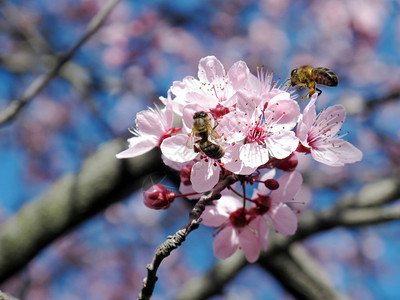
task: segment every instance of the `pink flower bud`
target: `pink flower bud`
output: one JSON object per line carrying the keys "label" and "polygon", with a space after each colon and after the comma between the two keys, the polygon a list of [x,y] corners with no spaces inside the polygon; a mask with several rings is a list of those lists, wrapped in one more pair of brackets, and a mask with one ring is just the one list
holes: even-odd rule
{"label": "pink flower bud", "polygon": [[165,209],[169,208],[170,204],[174,201],[175,197],[175,193],[166,189],[163,185],[159,184],[155,184],[157,185],[154,185],[144,192],[144,204],[148,207],[154,209]]}
{"label": "pink flower bud", "polygon": [[283,159],[278,160],[274,163],[276,168],[287,172],[291,172],[295,170],[298,164],[298,159],[295,153],[293,152],[287,157]]}
{"label": "pink flower bud", "polygon": [[264,185],[269,189],[271,190],[275,190],[279,188],[279,184],[277,180],[273,179],[268,179],[264,181]]}
{"label": "pink flower bud", "polygon": [[186,164],[180,171],[180,177],[182,184],[187,186],[192,184],[190,180],[191,173],[192,167],[192,165],[190,164]]}

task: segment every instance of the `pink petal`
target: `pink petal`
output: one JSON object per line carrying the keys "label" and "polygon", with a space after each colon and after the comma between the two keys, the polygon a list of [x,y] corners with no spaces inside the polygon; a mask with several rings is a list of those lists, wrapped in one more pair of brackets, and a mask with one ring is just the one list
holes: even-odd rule
{"label": "pink petal", "polygon": [[177,135],[167,138],[163,141],[160,147],[163,154],[169,159],[176,162],[181,162],[179,163],[190,161],[194,159],[199,154],[194,152],[193,148],[189,148],[186,144],[188,140],[188,136],[184,134],[177,134]]}
{"label": "pink petal", "polygon": [[251,168],[258,167],[268,162],[269,158],[268,150],[262,146],[261,146],[256,143],[251,143],[243,145],[240,148],[240,158],[243,162],[244,165]]}
{"label": "pink petal", "polygon": [[171,93],[172,92],[168,91],[168,98],[165,100],[164,105],[165,103],[165,108],[163,109],[163,113],[165,117],[165,127],[168,129],[172,128],[173,124],[174,115],[172,98],[171,97]]}
{"label": "pink petal", "polygon": [[215,227],[219,227],[220,226],[227,221],[228,217],[229,217],[229,213],[223,211],[215,206],[206,206],[205,210],[204,211],[201,216],[202,220],[202,223],[207,226]]}
{"label": "pink petal", "polygon": [[221,259],[225,259],[233,255],[237,249],[239,241],[236,231],[234,230],[232,226],[227,226],[221,230],[217,235],[214,241],[213,245],[214,255],[219,258]]}
{"label": "pink petal", "polygon": [[219,180],[220,170],[221,169],[218,163],[217,163],[212,159],[203,159],[193,165],[191,173],[191,180],[193,188],[196,192],[202,193],[210,190],[217,184]]}
{"label": "pink petal", "polygon": [[188,162],[176,162],[169,159],[165,156],[166,155],[161,154],[161,158],[162,158],[164,164],[169,167],[178,171],[180,171],[184,166],[188,164]]}
{"label": "pink petal", "polygon": [[311,128],[312,125],[316,118],[315,103],[317,99],[317,95],[318,94],[314,93],[309,102],[303,111],[303,121],[306,126],[308,129]]}
{"label": "pink petal", "polygon": [[[179,191],[183,194],[187,194],[195,192],[191,185],[186,185],[181,182],[180,184]],[[185,197],[190,200],[194,200],[199,199],[201,195],[199,194],[195,195],[187,196]]]}
{"label": "pink petal", "polygon": [[135,121],[139,132],[142,135],[153,135],[159,137],[160,137],[170,128],[165,128],[165,125],[167,123],[158,112],[154,110],[147,110],[137,113]]}
{"label": "pink petal", "polygon": [[311,149],[311,153],[313,158],[318,161],[327,165],[332,166],[342,166],[347,163],[353,163],[362,160],[362,152],[350,143],[339,138],[334,139],[330,139],[326,146],[322,147],[318,149]]}
{"label": "pink petal", "polygon": [[256,167],[249,167],[244,164],[242,160],[239,159],[240,154],[239,150],[240,150],[241,145],[237,144],[233,145],[230,145],[225,147],[225,154],[223,158],[221,160],[222,163],[224,163],[224,168],[236,174],[247,175],[251,174],[258,168]]}
{"label": "pink petal", "polygon": [[129,144],[129,148],[121,152],[116,155],[117,158],[129,158],[139,156],[151,150],[155,147],[158,146],[158,138],[154,136],[140,136],[136,137],[133,137],[129,139],[128,140]]}
{"label": "pink petal", "polygon": [[286,204],[297,214],[301,213],[301,212],[307,208],[311,200],[311,191],[309,188],[302,186],[296,195],[295,200]]}
{"label": "pink petal", "polygon": [[260,111],[256,108],[258,108],[262,102],[262,100],[258,95],[253,92],[249,92],[248,90],[241,90],[236,93],[237,97],[237,103],[236,110],[247,116],[247,119],[255,113]]}
{"label": "pink petal", "polygon": [[265,251],[268,247],[269,237],[269,226],[267,221],[264,217],[260,216],[248,225],[251,227],[253,227],[257,229],[258,233],[258,239],[260,244]]}
{"label": "pink petal", "polygon": [[[319,124],[322,123],[326,126],[329,126],[330,132],[329,132],[331,136],[333,136],[340,130],[344,120],[346,116],[346,112],[344,107],[341,105],[335,105],[329,107],[325,110],[320,113],[317,123]],[[325,125],[327,122],[327,120],[329,125]]]}
{"label": "pink petal", "polygon": [[246,63],[242,61],[238,61],[230,68],[228,72],[228,76],[232,83],[232,86],[234,90],[238,90],[245,87],[247,85],[248,81],[248,77],[250,72],[248,67]]}
{"label": "pink petal", "polygon": [[221,62],[214,56],[208,56],[206,57],[201,59],[199,63],[199,67],[198,76],[201,82],[207,83],[211,83],[212,82],[216,79],[218,78],[222,79],[225,75],[225,70]]}
{"label": "pink petal", "polygon": [[265,140],[268,148],[271,155],[276,158],[281,159],[288,157],[292,152],[296,150],[299,142],[297,137],[296,137],[294,132],[290,131],[281,131],[281,132],[273,134]]}
{"label": "pink petal", "polygon": [[246,124],[247,119],[243,112],[238,111],[234,111],[227,114],[223,116],[222,120],[219,120],[219,124],[217,128],[218,133],[222,133],[227,143],[239,142],[245,139],[245,129],[243,124]]}
{"label": "pink petal", "polygon": [[230,195],[227,195],[223,196],[218,200],[214,202],[215,204],[218,208],[219,209],[225,212],[228,217],[231,212],[235,211],[243,206],[243,203],[237,199],[237,198]]}
{"label": "pink petal", "polygon": [[277,132],[283,130],[289,130],[293,128],[296,124],[300,114],[300,109],[298,103],[295,101],[290,99],[277,101],[281,94],[279,94],[272,99],[268,104],[268,108],[265,112],[265,116],[267,120],[271,119],[273,125],[269,131],[273,132]]}
{"label": "pink petal", "polygon": [[302,115],[299,120],[299,122],[296,129],[296,135],[299,139],[303,146],[308,147],[309,147],[308,141],[307,140],[308,136],[309,128],[303,121]]}
{"label": "pink petal", "polygon": [[272,201],[276,203],[279,202],[288,202],[294,199],[296,195],[300,188],[303,181],[301,174],[299,172],[293,171],[295,172],[287,173],[285,174],[278,179],[279,187],[277,190],[272,191],[271,195]]}
{"label": "pink petal", "polygon": [[251,263],[255,262],[258,259],[260,254],[261,246],[258,239],[254,233],[254,232],[249,229],[248,227],[243,227],[245,228],[240,228],[240,232],[238,236],[239,240],[239,245],[243,252],[247,260]]}
{"label": "pink petal", "polygon": [[216,95],[209,96],[211,95],[205,95],[203,90],[198,89],[200,90],[188,92],[186,96],[187,101],[190,103],[198,103],[202,105],[200,106],[207,108],[202,110],[207,110],[210,108],[214,108],[218,103],[218,99],[214,96]]}
{"label": "pink petal", "polygon": [[275,207],[271,211],[267,213],[269,216],[276,231],[282,235],[292,235],[296,232],[297,228],[297,218],[293,211],[285,204],[281,203]]}

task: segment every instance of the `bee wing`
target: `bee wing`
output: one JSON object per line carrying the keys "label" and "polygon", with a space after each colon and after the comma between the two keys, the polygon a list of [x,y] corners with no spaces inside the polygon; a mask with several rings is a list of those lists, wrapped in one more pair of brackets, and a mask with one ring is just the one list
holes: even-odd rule
{"label": "bee wing", "polygon": [[186,142],[185,147],[184,153],[186,156],[189,152],[194,150],[194,148],[193,148],[196,142],[196,138],[197,139],[193,133],[193,131],[188,138]]}
{"label": "bee wing", "polygon": [[212,138],[217,141],[220,141],[222,137],[222,136],[218,134],[215,130],[212,130],[211,133]]}

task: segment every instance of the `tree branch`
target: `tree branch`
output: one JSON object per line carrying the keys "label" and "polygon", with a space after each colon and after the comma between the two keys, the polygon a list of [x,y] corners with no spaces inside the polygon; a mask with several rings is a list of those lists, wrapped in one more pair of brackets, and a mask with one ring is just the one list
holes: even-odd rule
{"label": "tree branch", "polygon": [[115,154],[126,148],[126,142],[118,139],[101,146],[99,150],[86,160],[79,172],[74,175],[67,175],[55,182],[47,192],[23,206],[17,214],[0,226],[0,284],[13,275],[37,255],[39,251],[59,237],[91,217],[111,204],[124,199],[134,191],[142,187],[141,179],[153,172],[159,172],[163,165],[158,149],[136,158],[125,160],[116,159]]}
{"label": "tree branch", "polygon": [[298,299],[303,299],[318,300],[322,299],[331,300],[348,299],[348,298],[334,291],[327,280],[328,277],[319,266],[317,262],[313,259],[301,245],[295,243],[284,251],[278,252],[271,254],[266,253],[259,259],[258,264],[260,265],[273,275],[292,295]]}
{"label": "tree branch", "polygon": [[234,255],[225,260],[219,261],[206,275],[194,278],[186,283],[177,297],[176,300],[185,300],[189,299],[194,300],[205,300],[217,294],[222,294],[222,290],[225,285],[235,278],[239,271],[249,264],[242,253],[237,251]]}
{"label": "tree branch", "polygon": [[41,92],[50,82],[53,79],[57,76],[60,70],[72,57],[83,44],[101,27],[112,10],[120,0],[110,0],[94,17],[88,25],[85,33],[79,41],[66,53],[59,57],[54,67],[46,73],[37,78],[26,90],[20,99],[12,101],[9,105],[0,115],[0,125],[3,125],[14,119],[24,106]]}
{"label": "tree branch", "polygon": [[154,257],[152,263],[147,265],[148,275],[143,281],[142,289],[139,295],[138,299],[142,300],[146,300],[151,298],[156,282],[158,279],[156,275],[158,268],[163,260],[170,255],[170,253],[184,242],[188,234],[193,230],[197,229],[201,221],[200,217],[204,210],[206,205],[212,201],[221,198],[221,191],[238,180],[240,176],[233,174],[228,176],[217,184],[210,193],[201,197],[189,214],[189,222],[179,230],[172,236],[169,236],[167,240],[161,245],[157,249]]}

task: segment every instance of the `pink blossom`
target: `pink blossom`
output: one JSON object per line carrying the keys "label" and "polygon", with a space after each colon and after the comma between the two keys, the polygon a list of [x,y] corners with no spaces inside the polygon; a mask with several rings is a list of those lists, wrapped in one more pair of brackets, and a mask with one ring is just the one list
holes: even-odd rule
{"label": "pink blossom", "polygon": [[156,109],[149,108],[148,110],[137,113],[135,121],[136,125],[135,129],[130,131],[136,136],[128,139],[129,144],[129,148],[121,152],[116,155],[117,158],[127,158],[139,156],[151,150],[155,147],[159,146],[164,139],[180,131],[182,128],[175,128],[172,126],[173,120],[173,113],[170,95],[165,107],[160,110],[156,105]]}
{"label": "pink blossom", "polygon": [[232,112],[224,116],[220,122],[221,126],[225,131],[224,135],[229,137],[228,142],[240,144],[238,151],[240,155],[226,163],[225,167],[232,172],[240,174],[248,174],[237,168],[235,164],[239,163],[253,171],[268,162],[271,157],[282,159],[289,156],[297,147],[298,143],[298,139],[291,130],[295,126],[300,113],[298,103],[291,99],[289,93],[282,93],[277,95],[267,102],[260,107],[258,104],[254,104],[254,98],[250,98],[242,92],[238,92],[238,106],[247,107],[247,111],[243,112],[244,110]]}
{"label": "pink blossom", "polygon": [[315,106],[317,95],[313,95],[309,103],[304,110],[299,122],[296,132],[301,144],[300,151],[310,153],[315,160],[330,166],[342,166],[347,163],[353,163],[362,160],[362,152],[350,143],[341,139],[338,134],[346,116],[345,108],[341,105],[335,105],[328,108],[316,115]]}
{"label": "pink blossom", "polygon": [[174,111],[179,115],[183,115],[183,108],[188,104],[200,103],[207,110],[216,108],[218,104],[227,107],[229,107],[235,104],[235,97],[236,91],[249,86],[249,78],[252,76],[245,62],[241,61],[236,62],[227,72],[221,62],[214,56],[208,56],[200,60],[198,70],[198,79],[191,76],[185,77],[182,81],[174,82],[171,91],[175,95],[174,102]]}
{"label": "pink blossom", "polygon": [[[258,237],[260,242],[264,249],[266,249],[268,244],[269,228],[268,222],[277,230],[275,231],[283,235],[292,235],[296,232],[297,226],[297,218],[291,207],[292,203],[296,205],[296,210],[300,210],[304,206],[308,204],[308,199],[297,199],[297,195],[300,189],[302,182],[302,177],[300,173],[296,172],[289,173],[286,173],[277,180],[278,188],[271,191],[264,183],[260,183],[253,194],[252,200],[255,205],[250,209],[249,213],[253,215],[254,219],[254,223],[259,234]],[[267,182],[275,176],[275,170],[272,170],[262,176],[261,181]]]}
{"label": "pink blossom", "polygon": [[223,196],[218,201],[214,201],[215,206],[207,206],[202,215],[203,223],[208,226],[218,227],[218,233],[215,239],[213,246],[215,256],[221,259],[226,259],[235,253],[238,247],[242,250],[246,258],[250,262],[255,262],[258,258],[260,253],[261,247],[260,243],[257,237],[257,233],[253,229],[253,222],[248,217],[247,211],[240,202],[240,201],[231,196]]}

